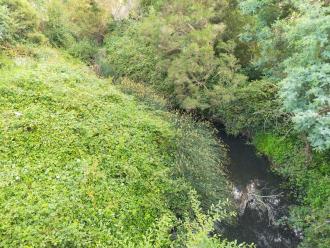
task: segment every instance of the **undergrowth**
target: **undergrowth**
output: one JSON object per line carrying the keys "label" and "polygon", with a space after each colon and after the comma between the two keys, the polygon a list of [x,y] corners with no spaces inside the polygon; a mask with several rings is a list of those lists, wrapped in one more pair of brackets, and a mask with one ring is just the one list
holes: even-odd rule
{"label": "undergrowth", "polygon": [[313,152],[312,156],[307,153],[304,145],[294,136],[290,136],[286,137],[282,135],[277,135],[273,133],[258,133],[254,139],[254,143],[259,151],[268,156],[273,161],[273,170],[289,180],[287,184],[297,193],[296,197],[299,204],[291,207],[290,221],[293,226],[305,232],[305,238],[300,247],[310,247],[314,246],[326,248],[330,246],[329,238],[330,232],[329,220],[330,204],[330,169],[329,164],[330,154]]}
{"label": "undergrowth", "polygon": [[[225,178],[221,173],[222,159],[224,152],[205,125],[194,123],[187,117],[175,122],[173,114],[137,102],[135,98],[122,93],[113,86],[110,79],[100,79],[88,68],[65,53],[49,48],[19,46],[0,55],[0,140],[0,162],[1,166],[0,179],[0,246],[7,247],[27,246],[32,247],[153,247],[202,247],[212,228],[194,217],[203,214],[201,209],[192,209],[192,202],[203,200],[204,208],[222,201],[228,189]],[[237,245],[217,238],[210,241],[208,247],[232,247]],[[220,217],[225,219],[233,215],[227,210],[230,204],[226,204]],[[219,173],[220,178],[207,177],[209,172]],[[219,190],[210,190],[216,178]],[[193,199],[189,193],[194,187],[198,193]],[[179,237],[173,239],[173,230],[178,230]],[[201,158],[195,161],[193,155]],[[201,173],[201,165],[205,172]],[[195,220],[198,225],[192,225]]]}

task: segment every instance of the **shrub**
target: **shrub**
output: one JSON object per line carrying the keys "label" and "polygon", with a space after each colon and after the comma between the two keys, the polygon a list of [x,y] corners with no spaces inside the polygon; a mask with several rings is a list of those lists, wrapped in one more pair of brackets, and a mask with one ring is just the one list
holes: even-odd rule
{"label": "shrub", "polygon": [[37,30],[39,21],[37,16],[37,12],[32,8],[28,1],[24,0],[0,0],[0,44],[10,44],[14,43],[18,41],[22,41],[26,40],[31,33],[35,33]]}
{"label": "shrub", "polygon": [[80,59],[90,64],[92,64],[95,60],[95,56],[97,55],[98,51],[98,47],[96,43],[86,38],[80,41],[75,42],[69,45],[69,46],[67,49],[68,53],[75,57]]}
{"label": "shrub", "polygon": [[214,113],[212,113],[215,118],[219,118],[224,124],[228,133],[236,135],[243,133],[250,136],[260,131],[271,130],[277,129],[278,130],[282,129],[286,124],[288,118],[285,112],[281,110],[281,101],[277,96],[278,90],[278,86],[270,80],[260,80],[258,81],[254,81],[243,84],[231,85],[227,87],[217,87],[212,93],[213,97]]}
{"label": "shrub", "polygon": [[[100,44],[103,40],[108,24],[110,21],[110,12],[98,1],[81,0],[77,1],[69,0],[71,1],[54,0],[44,6],[48,9],[46,13],[48,17],[45,21],[43,31],[49,39],[52,44],[59,47],[69,48],[73,50],[85,47],[91,45]],[[83,55],[81,50],[77,52],[79,56]],[[88,55],[84,55],[81,57],[89,57]],[[78,41],[79,45],[74,44]]]}
{"label": "shrub", "polygon": [[52,1],[52,4],[48,6],[47,15],[48,15],[48,19],[44,25],[43,31],[44,33],[47,37],[52,45],[59,47],[63,47],[67,48],[71,44],[75,42],[75,40],[72,31],[71,31],[69,26],[69,22],[65,15],[63,15],[63,9],[64,7],[57,1]]}
{"label": "shrub", "polygon": [[43,34],[39,32],[34,32],[36,33],[32,33],[28,34],[27,39],[27,41],[33,44],[40,45],[45,45],[49,42],[48,41],[47,37]]}
{"label": "shrub", "polygon": [[111,68],[111,75],[115,78],[126,76],[137,82],[142,82],[153,85],[161,84],[164,78],[157,67],[159,63],[160,59],[156,49],[144,42],[142,37],[139,38],[140,34],[136,30],[139,24],[133,24],[129,27],[127,25],[123,24],[115,27],[115,31],[107,37],[105,42],[106,44],[107,54],[106,62],[109,68]]}

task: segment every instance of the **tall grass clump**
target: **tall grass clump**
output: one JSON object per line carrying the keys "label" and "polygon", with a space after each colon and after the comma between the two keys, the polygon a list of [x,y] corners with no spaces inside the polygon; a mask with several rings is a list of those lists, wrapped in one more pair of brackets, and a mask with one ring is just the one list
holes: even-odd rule
{"label": "tall grass clump", "polygon": [[156,91],[142,83],[137,83],[125,78],[120,80],[120,82],[117,86],[124,92],[134,96],[140,102],[150,109],[159,111],[171,119],[171,123],[177,132],[176,132],[173,170],[172,171],[175,178],[183,178],[189,182],[198,194],[201,200],[201,205],[204,209],[208,209],[212,204],[216,204],[221,199],[225,199],[230,197],[229,184],[224,172],[226,164],[228,163],[227,152],[225,145],[215,138],[215,130],[206,122],[195,121],[191,116],[185,114],[175,113],[168,115],[167,109],[172,107],[170,103],[164,96],[159,95]]}

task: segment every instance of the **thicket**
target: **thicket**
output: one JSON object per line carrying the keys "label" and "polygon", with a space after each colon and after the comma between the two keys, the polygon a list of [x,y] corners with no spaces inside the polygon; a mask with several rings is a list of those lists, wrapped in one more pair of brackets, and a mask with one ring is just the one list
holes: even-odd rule
{"label": "thicket", "polygon": [[38,27],[38,16],[37,12],[27,1],[23,0],[0,0],[0,45],[1,47],[17,42],[22,42],[26,40],[40,42],[44,39],[41,34],[37,33]]}
{"label": "thicket", "polygon": [[327,2],[321,1],[256,1],[250,0],[240,2],[241,9],[255,18],[255,26],[247,26],[241,38],[251,43],[257,43],[259,47],[259,53],[254,55],[252,65],[262,72],[263,78],[268,78],[274,81],[279,87],[278,99],[281,103],[280,108],[288,114],[292,123],[279,132],[275,132],[257,135],[255,141],[258,149],[269,156],[278,166],[274,168],[281,174],[288,177],[298,194],[298,200],[301,206],[292,208],[290,222],[305,232],[305,238],[300,247],[328,247],[330,243],[329,237],[330,233],[328,222],[329,217],[330,183],[329,177],[330,159],[329,155],[330,129],[330,86],[328,66],[329,65],[330,9]]}
{"label": "thicket", "polygon": [[[114,23],[106,39],[107,61],[102,61],[112,69],[106,71],[117,77],[126,76],[151,86],[169,99],[171,106],[205,118],[220,120],[224,123],[228,132],[234,134],[242,133],[254,138],[259,150],[269,156],[279,166],[273,167],[277,172],[290,179],[291,187],[296,187],[300,206],[293,208],[291,223],[305,230],[305,239],[301,246],[306,247],[314,246],[327,247],[329,238],[327,207],[329,198],[329,169],[330,114],[329,35],[329,4],[325,1],[276,1],[272,0],[258,1],[254,0],[240,1],[186,1],[159,1],[154,5],[149,1],[143,1],[146,9],[140,19]],[[317,178],[323,182],[318,185]]]}
{"label": "thicket", "polygon": [[[105,44],[107,51],[106,61],[102,63],[107,68],[106,72],[116,78],[127,76],[138,82],[144,82],[168,97],[172,106],[196,115],[201,115],[205,117],[221,119],[226,125],[228,132],[235,134],[271,126],[285,115],[279,108],[280,103],[276,97],[278,86],[273,81],[266,79],[253,82],[248,81],[239,63],[247,63],[249,57],[243,54],[243,50],[253,50],[252,46],[239,41],[238,37],[239,33],[235,23],[240,24],[252,21],[247,17],[243,16],[236,8],[237,6],[224,1],[204,1],[200,2],[185,0],[187,1],[175,1],[165,4],[156,12],[152,7],[147,16],[138,21],[130,20],[112,25],[112,30],[105,40]],[[230,23],[232,25],[227,28],[226,23]],[[239,58],[235,58],[239,55],[243,55]]]}
{"label": "thicket", "polygon": [[67,1],[61,0],[52,0],[47,2],[40,0],[0,0],[0,46],[5,47],[20,43],[33,43],[37,45],[48,43],[56,47],[64,48],[72,55],[89,63],[94,61],[108,28],[109,23],[111,23],[111,8],[114,1],[92,0],[71,0]]}
{"label": "thicket", "polygon": [[320,151],[330,149],[330,84],[329,80],[330,42],[329,34],[330,26],[330,7],[322,1],[313,2],[309,1],[256,1],[250,0],[241,2],[241,7],[244,12],[255,17],[256,23],[254,27],[250,26],[242,36],[246,40],[258,42],[260,53],[254,56],[254,63],[263,73],[267,77],[275,80],[280,87],[279,93],[282,104],[284,110],[292,115],[292,120],[296,129],[301,133],[305,134],[312,147]]}
{"label": "thicket", "polygon": [[[0,244],[5,247],[22,246],[94,247],[99,246],[122,247],[195,247],[208,243],[208,247],[236,247],[235,242],[228,242],[222,239],[207,237],[213,228],[214,218],[227,219],[234,214],[230,209],[230,203],[224,200],[229,190],[221,168],[224,154],[206,125],[194,123],[189,119],[178,119],[164,110],[156,110],[148,105],[138,104],[133,98],[121,93],[107,80],[100,80],[86,67],[69,56],[48,48],[29,48],[21,46],[1,54],[0,85],[1,140],[0,151],[1,170],[0,199],[1,210],[0,235]],[[207,174],[200,173],[201,167],[217,179],[221,192],[210,190]],[[209,200],[202,211],[198,199]],[[193,159],[192,154],[201,155],[198,161]],[[212,210],[207,216],[206,207]]]}
{"label": "thicket", "polygon": [[[18,71],[26,75],[20,77],[26,87],[40,87],[37,74],[41,73],[46,81],[48,74],[41,70],[48,60],[33,61],[42,55],[23,50],[23,56],[14,56],[20,44],[38,46],[42,44],[51,44],[90,64],[101,76],[111,76],[122,90],[133,95],[145,103],[143,111],[156,112],[166,119],[170,130],[177,130],[170,141],[179,145],[171,148],[167,162],[173,159],[171,165],[175,169],[165,176],[171,183],[181,180],[194,188],[203,201],[203,209],[208,208],[216,199],[224,197],[225,183],[213,188],[217,173],[225,180],[219,168],[225,159],[214,154],[221,148],[211,137],[210,131],[203,125],[180,119],[179,115],[167,116],[166,106],[200,117],[221,120],[230,134],[244,133],[253,138],[258,149],[269,156],[277,165],[273,169],[289,179],[290,187],[296,187],[299,206],[292,208],[290,222],[306,232],[302,247],[328,247],[329,239],[328,217],[329,187],[330,106],[329,31],[329,1],[244,0],[160,1],[141,0],[141,8],[130,19],[114,22],[110,16],[114,1],[92,0],[65,1],[61,0],[44,1],[40,0],[0,0],[0,47],[15,57],[15,62],[3,55],[0,64],[4,77],[2,84],[11,79],[6,70],[16,75]],[[143,235],[151,228],[151,224],[136,236],[127,231],[123,235],[136,240],[153,238],[153,242],[173,242],[161,236],[177,230],[177,224],[164,224],[173,221],[172,217],[162,219],[155,215],[150,218],[168,228],[160,234]],[[54,69],[46,66],[47,70],[55,70],[52,85],[70,79],[72,75],[64,69]],[[184,203],[173,212],[180,211],[188,201],[187,192],[171,200]],[[205,239],[210,229],[200,225]],[[89,88],[86,92],[101,91],[105,89]],[[36,68],[25,67],[28,59]],[[47,91],[44,95],[38,95],[38,99],[50,97]],[[4,91],[17,86],[5,84]],[[167,98],[159,100],[158,94],[163,94]],[[157,129],[153,138],[163,133]],[[65,68],[72,65],[62,61]],[[96,112],[104,108],[96,105]],[[24,91],[17,88],[15,95]],[[187,238],[188,230],[181,234]],[[89,77],[81,72],[81,78]],[[63,88],[74,87],[70,83]],[[200,233],[195,229],[190,233]],[[83,234],[79,240],[85,241]],[[88,80],[90,86],[95,82]],[[32,228],[31,233],[37,230]]]}
{"label": "thicket", "polygon": [[[107,19],[102,14],[106,9],[101,1],[17,1],[1,1],[0,24],[1,29],[0,78],[0,139],[1,187],[0,194],[1,218],[0,227],[0,246],[9,247],[20,246],[43,247],[96,247],[245,247],[234,242],[229,242],[218,236],[210,237],[215,220],[229,221],[234,214],[231,204],[227,199],[230,189],[222,169],[226,161],[226,151],[222,144],[216,141],[209,126],[178,114],[172,114],[167,111],[165,102],[149,100],[150,96],[139,101],[120,92],[113,86],[110,79],[100,79],[88,68],[66,53],[89,62],[97,56],[97,48],[92,45],[93,51],[88,48],[90,44],[101,44],[103,28],[109,23],[100,24]],[[63,52],[45,47],[49,44],[67,51]]]}

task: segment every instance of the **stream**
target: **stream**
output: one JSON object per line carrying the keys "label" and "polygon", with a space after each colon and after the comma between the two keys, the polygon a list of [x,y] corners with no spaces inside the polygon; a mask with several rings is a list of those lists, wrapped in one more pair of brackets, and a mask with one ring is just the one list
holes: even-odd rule
{"label": "stream", "polygon": [[245,138],[229,136],[220,129],[219,136],[228,147],[229,151],[230,161],[227,171],[229,178],[233,184],[233,196],[235,199],[238,210],[237,224],[225,226],[224,236],[230,240],[237,240],[240,242],[252,243],[256,244],[257,248],[294,248],[298,246],[301,234],[296,231],[291,229],[285,224],[278,224],[279,219],[285,219],[288,213],[288,207],[294,203],[289,199],[288,195],[280,186],[283,179],[271,172],[270,163],[265,157],[258,156],[255,149],[252,145],[248,145]]}

